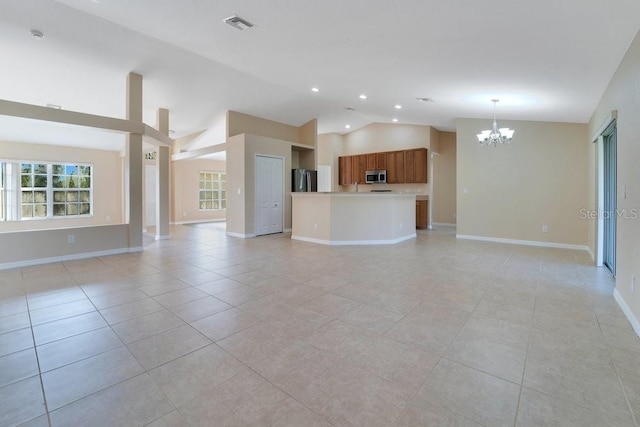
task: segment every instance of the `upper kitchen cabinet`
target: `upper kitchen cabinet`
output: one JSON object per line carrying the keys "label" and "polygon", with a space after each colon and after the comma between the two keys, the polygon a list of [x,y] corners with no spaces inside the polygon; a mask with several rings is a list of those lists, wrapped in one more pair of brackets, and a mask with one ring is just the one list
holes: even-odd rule
{"label": "upper kitchen cabinet", "polygon": [[354,180],[352,178],[352,156],[340,156],[339,159],[339,185],[348,185],[353,184]]}
{"label": "upper kitchen cabinet", "polygon": [[369,171],[374,170],[387,170],[387,153],[382,152],[378,153],[370,153],[366,154],[367,160],[367,169],[365,169]]}
{"label": "upper kitchen cabinet", "polygon": [[366,182],[367,160],[367,154],[363,154],[361,155],[357,155],[351,156],[352,160],[352,169],[351,173],[352,183],[358,182],[358,183],[362,184]]}
{"label": "upper kitchen cabinet", "polygon": [[379,169],[377,166],[377,153],[368,153],[370,154],[366,154],[366,170],[375,170]]}
{"label": "upper kitchen cabinet", "polygon": [[393,151],[386,153],[386,161],[387,179],[387,183],[391,184],[404,183],[405,175],[404,171],[405,167],[405,160],[404,151]]}
{"label": "upper kitchen cabinet", "polygon": [[387,168],[387,153],[382,152],[380,153],[375,153],[376,159],[376,165],[374,169],[377,170],[386,170]]}
{"label": "upper kitchen cabinet", "polygon": [[404,150],[404,183],[427,183],[427,148],[417,148],[419,149]]}

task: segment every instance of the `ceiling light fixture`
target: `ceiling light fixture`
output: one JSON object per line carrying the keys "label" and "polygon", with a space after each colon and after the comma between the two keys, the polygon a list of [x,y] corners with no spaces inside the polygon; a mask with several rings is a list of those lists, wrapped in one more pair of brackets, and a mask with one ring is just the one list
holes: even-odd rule
{"label": "ceiling light fixture", "polygon": [[367,95],[364,94],[360,94],[359,97],[360,99],[365,100],[367,99]]}
{"label": "ceiling light fixture", "polygon": [[246,28],[251,28],[255,26],[255,25],[242,18],[237,15],[233,15],[229,17],[224,19],[223,22],[237,29],[242,31]]}
{"label": "ceiling light fixture", "polygon": [[351,127],[351,125],[350,124],[346,124],[345,127],[346,129],[350,129]]}
{"label": "ceiling light fixture", "polygon": [[393,118],[392,120],[395,124],[396,122],[397,124],[398,120],[397,118]]}
{"label": "ceiling light fixture", "polygon": [[32,29],[31,32],[32,39],[33,38],[37,40],[41,40],[44,39],[44,35],[43,32],[38,30]]}
{"label": "ceiling light fixture", "polygon": [[48,104],[44,105],[48,108],[57,109],[59,110],[63,108],[59,105],[46,103]]}
{"label": "ceiling light fixture", "polygon": [[435,102],[432,98],[426,97],[416,97],[415,99],[422,102]]}
{"label": "ceiling light fixture", "polygon": [[481,146],[487,146],[492,145],[495,147],[498,143],[503,144],[508,144],[511,142],[514,132],[515,131],[508,128],[498,128],[496,120],[496,105],[499,99],[492,99],[494,106],[494,115],[492,129],[480,131],[482,132],[476,135]]}
{"label": "ceiling light fixture", "polygon": [[344,107],[344,109],[348,111],[355,112],[355,109],[352,107]]}
{"label": "ceiling light fixture", "polygon": [[317,87],[313,87],[312,86],[311,91],[316,93],[319,92],[319,88]]}
{"label": "ceiling light fixture", "polygon": [[398,104],[397,104],[393,107],[396,109],[402,109],[402,106]]}

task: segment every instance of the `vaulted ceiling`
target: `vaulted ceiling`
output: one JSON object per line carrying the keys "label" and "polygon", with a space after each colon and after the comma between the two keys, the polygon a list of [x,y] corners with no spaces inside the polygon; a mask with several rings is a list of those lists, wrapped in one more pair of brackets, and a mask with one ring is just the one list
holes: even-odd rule
{"label": "vaulted ceiling", "polygon": [[[348,123],[352,130],[372,122],[427,124],[443,130],[454,130],[456,117],[492,117],[491,98],[499,98],[498,118],[566,122],[587,122],[632,39],[640,28],[640,3],[636,0],[482,0],[269,0],[191,0],[171,1],[141,0],[3,0],[0,15],[0,46],[3,56],[0,72],[0,98],[39,105],[56,104],[64,109],[124,118],[125,77],[130,70],[144,75],[144,121],[153,125],[157,107],[168,108],[175,138],[208,128],[197,147],[224,142],[224,112],[230,109],[295,125],[317,118],[320,133],[345,131]],[[46,140],[55,128],[4,118],[0,123],[0,139]],[[103,149],[122,145],[121,136],[68,133],[69,145],[88,143]],[[234,13],[256,25],[241,32],[221,21]],[[44,32],[44,40],[35,40],[30,36],[32,28]],[[416,100],[421,97],[434,99],[431,103]]]}

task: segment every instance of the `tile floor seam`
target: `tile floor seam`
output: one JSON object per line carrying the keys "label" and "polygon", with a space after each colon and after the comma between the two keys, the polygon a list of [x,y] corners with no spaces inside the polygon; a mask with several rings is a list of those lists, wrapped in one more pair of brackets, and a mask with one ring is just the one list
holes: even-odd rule
{"label": "tile floor seam", "polygon": [[[127,344],[124,345],[134,358],[138,364],[142,367],[145,373],[148,373],[153,370],[159,368],[185,356],[189,355],[209,346],[215,344],[215,343],[195,328],[192,327],[196,332],[204,336],[208,340],[213,342],[190,351],[175,358],[162,363],[161,365],[154,366],[149,369],[145,368],[132,351],[129,349]],[[178,328],[189,324],[184,324],[164,331],[146,338],[136,341],[137,342],[147,339]],[[219,348],[226,351],[225,349],[218,345]]]}
{"label": "tile floor seam", "polygon": [[[492,427],[494,426],[484,424],[484,423],[478,420],[474,419],[467,415],[461,412],[456,409],[446,408],[438,402],[427,397],[426,399],[432,404],[444,408],[449,411],[472,422],[482,426],[483,427]],[[429,376],[430,376],[433,371],[442,359],[450,360],[442,356],[434,366],[431,370]],[[477,369],[463,365],[469,368],[475,370]],[[425,384],[428,380],[428,376],[425,380]],[[456,361],[453,361],[453,363],[460,363]],[[398,418],[399,421],[402,418]],[[418,393],[416,391],[416,396]],[[405,410],[409,408],[407,407]],[[424,382],[423,385],[424,387]]]}
{"label": "tile floor seam", "polygon": [[[46,394],[42,377],[42,372],[40,363],[40,359],[35,339],[35,335],[33,329],[33,325],[31,317],[31,311],[29,308],[29,302],[26,296],[26,290],[24,294],[29,320],[31,335],[33,346],[34,351],[36,358],[36,362],[38,371],[38,375],[42,397],[45,413],[47,420],[48,426],[51,427],[51,421]],[[42,415],[40,415],[35,418],[38,418]]]}
{"label": "tile floor seam", "polygon": [[535,310],[537,302],[537,295],[538,285],[536,285],[536,297],[534,300],[534,305],[533,309],[531,313],[531,319],[529,330],[529,335],[522,372],[520,387],[516,409],[514,424],[514,427],[517,426],[521,400],[522,396],[522,392],[524,388],[526,370],[527,368],[527,363],[529,355],[534,327],[534,322]]}
{"label": "tile floor seam", "polygon": [[[626,403],[631,415],[633,421],[636,427],[638,427],[638,419],[637,419],[632,406],[625,386],[620,375],[619,370],[611,353],[611,345],[605,337],[600,323],[598,320],[598,327],[606,343],[607,353],[612,366],[616,375],[617,380],[625,398]],[[597,314],[596,317],[597,320]]]}
{"label": "tile floor seam", "polygon": [[[250,371],[264,380],[284,394],[312,412],[319,416],[323,419],[328,422],[321,414],[318,414],[302,402],[301,402],[293,396],[292,396],[287,392],[279,387],[268,379],[252,368],[251,366],[245,365]],[[283,416],[273,422],[272,425],[274,424],[286,414],[283,414]]]}
{"label": "tile floor seam", "polygon": [[[146,371],[140,373],[124,379],[101,389],[88,394],[67,403],[62,406],[55,408],[51,413],[59,411],[82,400],[90,397],[110,389],[114,388],[119,385],[123,383],[141,376],[146,375],[153,381]],[[167,397],[167,401],[170,403],[174,410],[177,409],[173,403]],[[154,385],[164,394],[160,388],[153,382]],[[47,414],[49,417],[50,412],[47,410]],[[51,422],[48,426],[52,427]]]}

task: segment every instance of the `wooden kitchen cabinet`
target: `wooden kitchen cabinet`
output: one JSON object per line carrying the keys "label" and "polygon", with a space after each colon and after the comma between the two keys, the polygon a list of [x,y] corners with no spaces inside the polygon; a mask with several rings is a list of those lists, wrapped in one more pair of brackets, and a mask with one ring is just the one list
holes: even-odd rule
{"label": "wooden kitchen cabinet", "polygon": [[404,164],[405,160],[404,151],[394,151],[386,153],[386,161],[387,179],[387,183],[391,184],[404,183],[404,170],[405,166]]}
{"label": "wooden kitchen cabinet", "polygon": [[353,183],[352,174],[352,156],[339,156],[339,185],[349,185]]}
{"label": "wooden kitchen cabinet", "polygon": [[381,152],[379,153],[375,153],[376,159],[376,165],[375,169],[378,170],[386,170],[387,168],[387,153]]}
{"label": "wooden kitchen cabinet", "polygon": [[404,183],[427,183],[427,149],[423,148],[418,149],[404,150]]}
{"label": "wooden kitchen cabinet", "polygon": [[375,170],[379,169],[377,166],[377,153],[368,153],[370,154],[366,154],[366,170]]}
{"label": "wooden kitchen cabinet", "polygon": [[416,229],[424,229],[428,228],[428,200],[416,200]]}
{"label": "wooden kitchen cabinet", "polygon": [[352,168],[351,173],[352,183],[358,182],[358,183],[362,184],[366,183],[367,158],[366,153],[361,155],[357,155],[351,156],[352,160]]}
{"label": "wooden kitchen cabinet", "polygon": [[428,183],[427,165],[428,153],[426,148],[417,148],[419,149],[402,150],[387,152],[381,152],[339,157],[339,185],[351,185],[357,182],[361,184],[366,183],[366,171],[371,170],[387,170],[387,184],[418,183]]}

